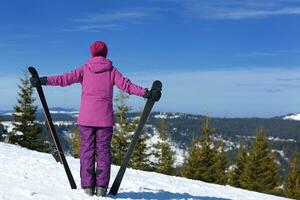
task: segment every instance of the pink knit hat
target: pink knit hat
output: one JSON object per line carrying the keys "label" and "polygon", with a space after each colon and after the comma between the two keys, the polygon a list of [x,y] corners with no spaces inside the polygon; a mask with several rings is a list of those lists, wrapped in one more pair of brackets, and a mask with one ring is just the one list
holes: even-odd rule
{"label": "pink knit hat", "polygon": [[92,57],[99,56],[101,56],[106,57],[108,52],[108,51],[107,47],[105,43],[101,41],[96,41],[90,46],[90,50]]}

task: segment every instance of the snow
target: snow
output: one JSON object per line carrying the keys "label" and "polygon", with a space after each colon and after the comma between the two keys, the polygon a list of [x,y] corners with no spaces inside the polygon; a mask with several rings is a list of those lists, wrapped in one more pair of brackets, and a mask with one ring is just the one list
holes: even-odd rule
{"label": "snow", "polygon": [[269,140],[283,142],[298,142],[294,139],[284,139],[277,137],[273,137],[271,136],[267,138]]}
{"label": "snow", "polygon": [[180,118],[180,114],[176,113],[172,113],[169,115],[166,113],[162,113],[162,112],[153,116],[155,117],[153,118],[162,119],[168,119],[166,118],[171,119],[175,119]]}
{"label": "snow", "polygon": [[49,112],[52,114],[69,114],[74,115],[72,114],[77,114],[80,112],[76,111],[69,111],[55,110],[50,110]]}
{"label": "snow", "polygon": [[[8,132],[12,132],[14,127],[13,122],[11,121],[3,121],[1,122],[0,122]],[[74,125],[77,123],[73,121],[53,121],[53,124],[57,126],[67,126]],[[41,121],[35,121],[38,123],[43,124],[47,123],[45,121],[39,122]]]}
{"label": "snow", "polygon": [[59,126],[67,126],[73,125],[77,124],[73,121],[53,121],[53,124]]}
{"label": "snow", "polygon": [[49,112],[52,114],[63,114],[70,115],[74,117],[78,117],[79,115],[79,111],[71,111],[57,110],[50,110]]}
{"label": "snow", "polygon": [[[154,145],[158,144],[160,142],[166,142],[170,144],[171,149],[175,152],[174,159],[174,167],[178,167],[183,165],[185,157],[185,151],[179,147],[176,143],[172,142],[168,139],[169,140],[164,141],[159,138],[159,132],[157,128],[151,125],[146,125],[146,127],[151,128],[153,131],[153,135],[147,134],[151,136],[150,137],[146,142],[146,143],[149,148],[149,152],[148,153],[155,151]],[[155,162],[157,162],[157,158],[153,157],[155,156],[150,156],[150,161]]]}
{"label": "snow", "polygon": [[240,143],[236,143],[232,141],[231,141],[230,137],[228,140],[224,139],[222,135],[215,135],[214,137],[213,135],[213,140],[218,142],[222,142],[220,141],[224,142],[225,148],[224,146],[224,151],[226,152],[230,150],[236,149],[238,144]]}
{"label": "snow", "polygon": [[174,152],[175,151],[174,159],[175,163],[174,162],[175,167],[177,167],[182,166],[185,160],[186,152],[186,151],[182,149],[177,145],[173,143],[171,144],[171,148]]}
{"label": "snow", "polygon": [[284,117],[282,118],[285,120],[291,120],[300,121],[300,113],[296,113],[298,114],[291,114]]}
{"label": "snow", "polygon": [[161,119],[167,119],[168,115],[165,113],[161,113],[156,115],[155,114],[154,118]]}
{"label": "snow", "polygon": [[0,122],[8,132],[12,132],[14,127],[13,123],[10,121],[3,121],[1,122]]}
{"label": "snow", "polygon": [[[137,170],[128,169],[126,172],[118,194],[116,197],[111,196],[102,198],[90,197],[84,194],[81,189],[71,190],[62,166],[56,162],[50,154],[41,153],[25,149],[18,146],[2,143],[0,141],[0,199],[3,200],[32,200],[56,200],[107,199],[189,199],[212,200],[270,200],[283,200],[284,198],[240,189],[232,187],[206,183],[201,181],[190,180],[185,178],[175,177],[160,174],[152,172],[145,172]],[[71,157],[66,157],[78,187],[80,186],[79,169],[79,160]],[[110,186],[115,176],[119,167],[112,165],[111,181]]]}
{"label": "snow", "polygon": [[[283,150],[280,150],[272,149],[272,152],[277,152],[282,158],[288,162],[289,160],[286,156]],[[279,162],[279,164],[280,164],[280,163]]]}
{"label": "snow", "polygon": [[[287,142],[298,142],[294,139],[287,138],[287,139],[276,137],[270,136],[266,138],[271,141]],[[248,140],[255,139],[255,136],[246,136],[236,135],[236,137],[241,138],[247,139]]]}

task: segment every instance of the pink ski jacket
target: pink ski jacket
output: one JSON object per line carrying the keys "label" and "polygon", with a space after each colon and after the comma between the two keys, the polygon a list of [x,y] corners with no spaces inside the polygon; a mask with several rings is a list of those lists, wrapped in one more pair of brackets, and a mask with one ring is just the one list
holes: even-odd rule
{"label": "pink ski jacket", "polygon": [[113,86],[115,85],[123,91],[131,95],[144,96],[146,89],[131,83],[129,79],[123,76],[116,68],[112,66],[112,62],[104,57],[97,56],[88,60],[87,63],[71,72],[60,75],[47,77],[47,85],[60,86],[67,86],[76,83],[81,83],[82,87],[81,101],[79,115],[77,121],[79,125],[87,126],[106,127],[111,127],[114,125],[113,98]]}

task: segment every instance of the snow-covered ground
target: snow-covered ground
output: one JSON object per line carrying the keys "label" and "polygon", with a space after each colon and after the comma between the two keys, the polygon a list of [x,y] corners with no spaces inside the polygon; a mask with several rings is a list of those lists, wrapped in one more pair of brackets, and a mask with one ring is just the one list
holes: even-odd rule
{"label": "snow-covered ground", "polygon": [[[55,162],[51,155],[28,150],[14,145],[5,144],[0,142],[0,200],[27,200],[31,199],[44,200],[59,200],[104,199],[188,199],[211,200],[282,200],[286,198],[283,198],[264,194],[221,185],[211,184],[200,181],[190,180],[185,178],[175,177],[155,173],[129,169],[127,170],[117,196],[112,196],[103,198],[91,197],[87,196],[79,189],[75,190],[71,190],[64,171],[61,165]],[[80,186],[79,169],[79,160],[71,157],[67,157],[71,169],[77,185]],[[112,166],[111,183],[116,175],[118,168],[117,166]]]}

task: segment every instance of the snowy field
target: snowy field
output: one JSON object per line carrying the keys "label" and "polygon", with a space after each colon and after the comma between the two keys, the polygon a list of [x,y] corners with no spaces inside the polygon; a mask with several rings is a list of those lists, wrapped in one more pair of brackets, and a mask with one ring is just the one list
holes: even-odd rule
{"label": "snowy field", "polygon": [[[117,196],[104,197],[102,198],[86,196],[81,189],[71,190],[62,166],[56,162],[51,155],[28,150],[14,145],[5,144],[0,142],[0,200],[51,200],[58,199],[56,200],[107,199],[188,199],[211,200],[282,200],[287,198],[283,198],[235,188],[228,186],[224,186],[191,180],[184,178],[168,176],[150,172],[146,172],[129,169],[127,170]],[[79,168],[79,160],[67,156],[70,167],[78,187],[80,187]],[[118,166],[112,166],[112,175],[111,184],[118,170]]]}

